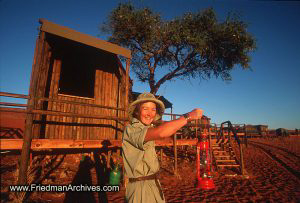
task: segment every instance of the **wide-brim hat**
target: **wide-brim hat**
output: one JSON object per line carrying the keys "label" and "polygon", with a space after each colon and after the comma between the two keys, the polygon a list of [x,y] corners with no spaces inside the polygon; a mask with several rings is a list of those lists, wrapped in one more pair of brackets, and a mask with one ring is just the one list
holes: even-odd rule
{"label": "wide-brim hat", "polygon": [[147,102],[154,102],[156,104],[157,108],[157,112],[155,117],[154,120],[155,121],[159,120],[162,116],[165,110],[165,107],[163,102],[158,99],[152,94],[147,92],[148,93],[143,93],[138,96],[137,100],[136,100],[129,105],[128,113],[129,115],[130,120],[134,119],[133,118],[133,114],[137,105],[137,104]]}

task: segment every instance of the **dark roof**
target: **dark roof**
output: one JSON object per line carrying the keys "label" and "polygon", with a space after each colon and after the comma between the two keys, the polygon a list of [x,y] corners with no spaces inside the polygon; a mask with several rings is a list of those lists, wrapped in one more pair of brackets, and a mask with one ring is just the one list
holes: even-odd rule
{"label": "dark roof", "polygon": [[[161,96],[155,95],[155,97],[162,101],[164,104],[166,109],[168,108],[172,108],[172,106],[173,104],[167,100],[164,96]],[[137,92],[136,92],[132,92],[133,100],[134,102],[137,98],[141,93]]]}
{"label": "dark roof", "polygon": [[93,37],[89,35],[78,32],[67,27],[56,24],[45,19],[40,19],[39,21],[41,24],[40,30],[49,33],[65,38],[91,46],[112,53],[119,55],[121,55],[127,58],[131,58],[131,51],[125,48],[119,46],[115,44]]}

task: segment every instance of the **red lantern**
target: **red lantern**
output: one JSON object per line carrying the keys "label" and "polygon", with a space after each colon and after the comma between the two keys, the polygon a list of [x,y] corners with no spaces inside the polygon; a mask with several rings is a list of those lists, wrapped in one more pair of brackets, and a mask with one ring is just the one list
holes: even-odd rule
{"label": "red lantern", "polygon": [[197,188],[206,190],[215,189],[215,185],[213,180],[212,177],[212,159],[210,151],[209,142],[205,134],[202,134],[201,139],[198,141],[197,146],[197,162],[196,160],[197,168],[197,177],[198,183]]}

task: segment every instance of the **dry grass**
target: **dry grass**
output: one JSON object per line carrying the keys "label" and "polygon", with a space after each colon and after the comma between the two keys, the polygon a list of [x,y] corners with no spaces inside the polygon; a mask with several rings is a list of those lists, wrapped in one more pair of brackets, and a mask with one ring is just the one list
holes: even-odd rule
{"label": "dry grass", "polygon": [[288,137],[280,137],[269,139],[261,138],[257,138],[256,141],[258,141],[262,143],[270,144],[271,145],[285,148],[290,151],[294,153],[295,153],[300,156],[300,136],[292,136]]}

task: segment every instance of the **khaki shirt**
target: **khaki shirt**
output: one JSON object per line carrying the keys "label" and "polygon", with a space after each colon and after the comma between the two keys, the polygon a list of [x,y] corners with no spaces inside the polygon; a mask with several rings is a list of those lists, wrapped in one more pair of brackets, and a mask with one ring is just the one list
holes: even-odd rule
{"label": "khaki shirt", "polygon": [[[155,141],[149,141],[144,143],[145,136],[147,131],[150,126],[146,126],[137,119],[133,117],[131,124],[126,127],[123,134],[122,147],[122,153],[125,171],[127,178],[134,178],[151,175],[159,171],[159,164],[157,156],[155,149]],[[126,190],[126,198],[128,202],[136,202],[140,203],[155,202],[164,202],[161,197],[158,189],[155,183],[155,180],[146,180],[144,181],[139,181],[131,183],[128,183]]]}

